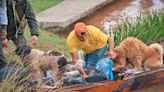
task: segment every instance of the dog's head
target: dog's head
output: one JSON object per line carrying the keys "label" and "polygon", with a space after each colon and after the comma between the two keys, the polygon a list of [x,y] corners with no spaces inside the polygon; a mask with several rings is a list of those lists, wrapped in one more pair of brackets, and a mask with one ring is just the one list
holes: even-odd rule
{"label": "dog's head", "polygon": [[44,72],[48,70],[52,70],[52,78],[55,82],[55,86],[60,87],[62,86],[63,82],[63,76],[66,70],[66,66],[68,63],[67,59],[66,58],[62,53],[54,51],[49,51],[45,54],[43,55],[45,56],[40,57],[39,63],[40,65],[39,64],[40,69]]}
{"label": "dog's head", "polygon": [[116,55],[115,57],[111,58],[114,62],[114,63],[119,65],[123,65],[124,60],[125,62],[126,57],[126,53],[124,49],[120,47],[117,47],[113,49],[113,50]]}

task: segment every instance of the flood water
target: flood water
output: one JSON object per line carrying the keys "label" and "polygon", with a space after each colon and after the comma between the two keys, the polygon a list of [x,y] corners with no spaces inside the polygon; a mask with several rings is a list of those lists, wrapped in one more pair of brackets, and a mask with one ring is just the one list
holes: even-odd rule
{"label": "flood water", "polygon": [[[114,0],[113,2],[109,4],[95,12],[84,18],[78,21],[81,21],[87,24],[90,24],[96,26],[102,30],[104,30],[104,31],[108,30],[114,26],[115,26],[119,23],[124,19],[126,18],[130,18],[135,19],[135,17],[140,15],[140,13],[143,14],[148,13],[150,11],[155,10],[153,9],[157,10],[163,7],[164,7],[164,0]],[[70,26],[69,28],[62,32],[57,33],[62,36],[67,37],[69,33],[73,28],[73,26]]]}
{"label": "flood water", "polygon": [[164,0],[115,0],[114,2],[109,4],[103,8],[89,16],[80,20],[81,21],[82,21],[88,24],[92,24],[102,29],[103,30],[108,30],[113,26],[117,25],[119,23],[123,20],[127,18],[134,19],[141,14],[144,14],[149,12],[150,11],[154,10],[158,10],[162,8],[163,6],[164,8]]}
{"label": "flood water", "polygon": [[[135,17],[140,15],[140,13],[142,14],[149,13],[149,11],[156,10],[160,9],[160,8],[164,7],[164,0],[116,0],[102,8],[88,16],[78,21],[81,21],[87,24],[90,24],[96,26],[102,30],[108,30],[114,26],[115,26],[120,23],[123,19],[128,18],[136,19],[135,18]],[[133,92],[164,92],[164,84],[160,84],[158,85],[152,86],[148,88],[137,90]],[[60,34],[62,36],[67,37],[69,33],[73,28],[74,27],[70,27],[67,31],[66,29],[64,32],[57,33]]]}

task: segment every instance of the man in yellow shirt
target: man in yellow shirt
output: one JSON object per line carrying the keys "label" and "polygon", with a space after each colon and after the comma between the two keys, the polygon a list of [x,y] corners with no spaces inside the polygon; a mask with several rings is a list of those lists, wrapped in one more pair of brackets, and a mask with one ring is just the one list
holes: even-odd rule
{"label": "man in yellow shirt", "polygon": [[95,69],[96,63],[102,58],[103,58],[107,50],[107,44],[110,48],[110,52],[109,50],[110,55],[115,55],[112,50],[114,47],[114,41],[104,33],[94,26],[90,25],[86,26],[84,23],[81,22],[77,23],[76,23],[74,27],[74,30],[71,32],[70,33],[67,39],[67,42],[68,48],[71,54],[72,58],[72,62],[75,63],[76,63],[79,58],[78,51],[80,49],[86,53],[85,58],[85,68],[88,70],[85,72],[82,66],[79,67],[79,70],[82,75],[84,79],[87,78],[87,74],[86,73],[87,72],[90,72],[90,70]]}

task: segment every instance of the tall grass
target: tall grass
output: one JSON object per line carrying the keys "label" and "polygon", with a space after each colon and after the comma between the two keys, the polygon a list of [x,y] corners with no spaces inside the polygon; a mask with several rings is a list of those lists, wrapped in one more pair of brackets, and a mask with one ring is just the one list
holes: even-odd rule
{"label": "tall grass", "polygon": [[6,79],[2,80],[4,81],[0,83],[0,92],[14,92],[12,91],[17,92],[22,92],[20,91],[27,92],[28,92],[28,86],[25,82],[28,78],[27,74],[23,68],[19,65],[18,66],[15,62],[15,64],[10,64],[5,67],[1,68],[0,73],[2,74],[0,75],[2,78],[2,76]]}
{"label": "tall grass", "polygon": [[154,11],[150,13],[152,14],[146,15],[140,15],[136,20],[128,19],[124,21],[123,22],[123,23],[118,26],[119,27],[114,28],[114,35],[115,33],[114,37],[116,45],[118,45],[121,41],[127,37],[131,36],[136,37],[144,42],[148,42],[158,40],[160,39],[164,39],[164,13],[162,12],[164,9],[159,10],[161,11]]}

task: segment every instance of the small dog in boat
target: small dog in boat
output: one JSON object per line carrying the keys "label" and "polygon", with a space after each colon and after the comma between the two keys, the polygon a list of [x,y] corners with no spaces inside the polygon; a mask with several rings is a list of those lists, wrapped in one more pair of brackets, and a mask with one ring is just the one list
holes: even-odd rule
{"label": "small dog in boat", "polygon": [[[21,60],[22,61],[24,66],[29,74],[35,74],[35,77],[32,79],[37,79],[41,78],[45,75],[46,71],[51,70],[52,70],[52,78],[55,82],[55,86],[60,87],[62,84],[62,76],[64,75],[61,75],[65,72],[65,68],[64,66],[68,63],[66,57],[62,54],[60,52],[52,51],[47,51],[47,52],[39,50],[40,49],[33,49],[30,47],[26,45],[22,45],[18,47],[15,52],[16,52],[17,55],[20,56]],[[39,83],[37,84],[41,84],[43,82],[39,81],[38,81]]]}
{"label": "small dog in boat", "polygon": [[[25,67],[28,72],[32,76],[34,75],[35,77],[31,79],[33,80],[41,78],[46,74],[46,71],[51,70],[52,70],[52,78],[55,82],[55,84],[54,86],[58,88],[58,87],[62,87],[64,82],[64,79],[67,79],[71,77],[69,76],[81,76],[81,75],[77,68],[80,65],[84,65],[85,62],[81,59],[79,59],[77,63],[74,65],[71,64],[69,60],[67,60],[65,56],[59,52],[53,51],[47,51],[47,52],[39,50],[40,49],[33,49],[30,47],[26,45],[21,45],[23,46],[18,47],[15,52],[23,60],[21,60],[23,63]],[[38,80],[38,85],[42,83],[42,81]]]}
{"label": "small dog in boat", "polygon": [[115,57],[110,57],[113,59],[114,63],[119,65],[123,65],[123,67],[125,67],[130,63],[134,66],[133,70],[136,71],[140,70],[140,68],[141,70],[143,65],[146,68],[151,69],[158,68],[163,66],[163,48],[160,44],[156,43],[154,43],[148,46],[145,44],[140,40],[136,38],[132,37],[129,37],[125,39],[112,51],[114,51],[116,55]]}

